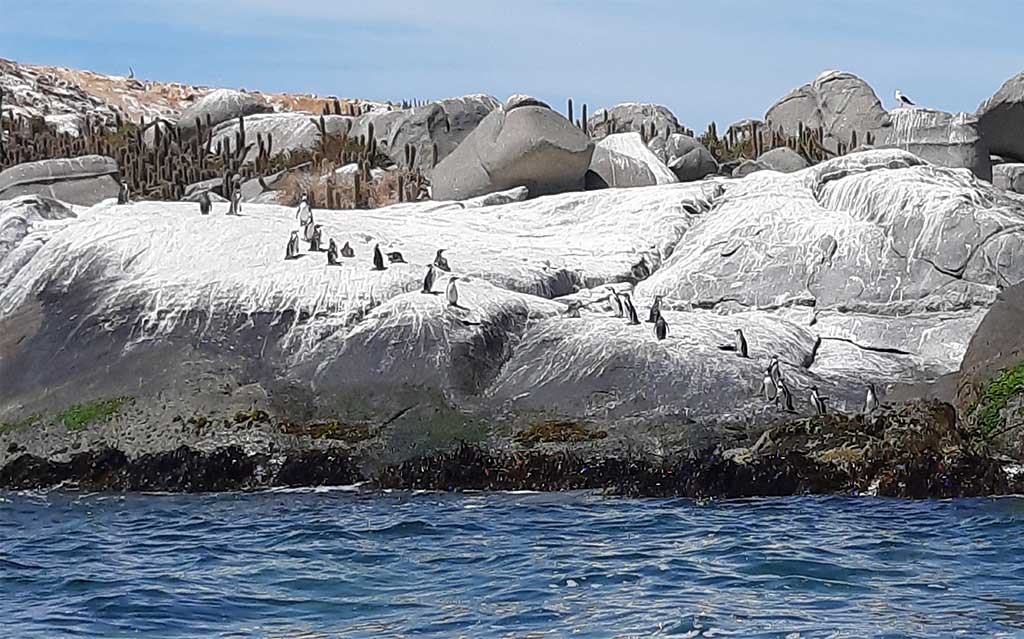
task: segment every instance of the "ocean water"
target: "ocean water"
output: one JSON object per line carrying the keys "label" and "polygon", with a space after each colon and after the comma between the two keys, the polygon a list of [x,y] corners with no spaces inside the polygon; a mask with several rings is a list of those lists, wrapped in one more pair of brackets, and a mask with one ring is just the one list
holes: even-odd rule
{"label": "ocean water", "polygon": [[685,500],[622,500],[587,494],[422,494],[311,490],[219,495],[148,495],[0,494],[0,634],[4,637],[670,637],[1024,637],[1024,500],[1015,498],[916,502],[866,498],[804,497],[698,503]]}

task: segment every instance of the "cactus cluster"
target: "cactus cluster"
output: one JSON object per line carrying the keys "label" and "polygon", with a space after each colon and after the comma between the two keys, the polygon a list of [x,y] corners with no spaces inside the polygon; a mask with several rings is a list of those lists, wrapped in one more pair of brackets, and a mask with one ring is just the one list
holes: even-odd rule
{"label": "cactus cluster", "polygon": [[715,122],[710,123],[706,132],[697,139],[721,162],[740,159],[755,159],[773,148],[788,147],[795,151],[812,165],[831,158],[843,155],[857,148],[859,139],[869,145],[874,144],[874,135],[869,131],[859,138],[856,131],[852,132],[850,142],[837,141],[835,150],[825,145],[824,128],[808,126],[801,122],[796,135],[787,135],[781,127],[773,129],[757,121],[753,121],[742,127],[730,127],[725,136],[719,136]]}

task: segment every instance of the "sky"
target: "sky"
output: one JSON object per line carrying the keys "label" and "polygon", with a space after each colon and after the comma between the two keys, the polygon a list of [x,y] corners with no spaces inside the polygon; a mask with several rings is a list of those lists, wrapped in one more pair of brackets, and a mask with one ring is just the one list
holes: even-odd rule
{"label": "sky", "polygon": [[897,87],[921,105],[949,111],[972,111],[1010,77],[1024,70],[1024,47],[1020,43],[1021,0],[698,0],[504,0],[498,1],[432,0],[0,0],[0,57],[28,63],[57,65],[125,76],[130,65],[138,78],[273,92],[296,92],[380,100],[433,99],[482,92],[504,99],[515,92],[533,95],[564,111],[567,97],[594,110],[625,101],[666,104],[683,124],[699,132],[713,119],[721,126],[746,117],[760,117],[779,98],[830,68],[852,72],[868,81],[888,108]]}

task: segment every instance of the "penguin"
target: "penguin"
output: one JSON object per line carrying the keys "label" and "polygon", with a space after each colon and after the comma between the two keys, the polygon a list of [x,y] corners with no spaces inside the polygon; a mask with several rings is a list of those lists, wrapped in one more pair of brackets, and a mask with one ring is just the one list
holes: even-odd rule
{"label": "penguin", "polygon": [[818,390],[816,386],[811,386],[810,401],[815,411],[815,414],[819,416],[824,416],[827,412],[826,410],[825,399],[818,394]]}
{"label": "penguin", "polygon": [[332,237],[329,241],[327,252],[327,263],[332,266],[339,265],[338,258],[338,249],[336,243]]}
{"label": "penguin", "polygon": [[208,191],[203,191],[200,195],[198,201],[201,215],[210,215],[212,207],[212,203]]}
{"label": "penguin", "polygon": [[387,257],[390,263],[406,263],[401,253],[396,251],[387,253]]}
{"label": "penguin", "polygon": [[317,226],[314,222],[311,214],[307,223],[300,228],[302,228],[303,240],[311,243]]}
{"label": "penguin", "polygon": [[779,388],[782,397],[784,409],[788,412],[796,412],[794,407],[792,394],[784,379],[780,377],[779,380]]}
{"label": "penguin", "polygon": [[749,358],[748,347],[747,342],[741,329],[737,328],[735,331],[735,348],[739,356],[743,358]]}
{"label": "penguin", "polygon": [[651,274],[650,268],[646,260],[646,256],[642,256],[639,262],[631,267],[631,274],[633,278],[638,281],[648,278]]}
{"label": "penguin", "polygon": [[118,199],[117,201],[118,205],[126,205],[130,203],[130,194],[128,185],[126,181],[121,180],[119,187]]}
{"label": "penguin", "polygon": [[660,341],[666,339],[668,331],[668,326],[663,316],[659,314],[655,322],[654,331],[656,338]]}
{"label": "penguin", "polygon": [[435,256],[434,261],[434,266],[439,269],[446,272],[450,272],[450,268],[447,259],[443,256],[443,252],[447,249],[438,249]]}
{"label": "penguin", "polygon": [[656,323],[660,315],[660,309],[661,301],[663,297],[662,295],[656,295],[652,304],[650,308],[649,315],[646,323]]}
{"label": "penguin", "polygon": [[764,394],[765,400],[776,404],[778,403],[778,387],[770,374],[767,370],[762,378],[761,390]]}
{"label": "penguin", "polygon": [[300,252],[298,232],[296,231],[292,231],[286,249],[286,253],[285,260],[295,259],[299,256]]}
{"label": "penguin", "polygon": [[870,382],[867,386],[864,411],[865,415],[870,415],[878,408],[879,404],[874,384]]}
{"label": "penguin", "polygon": [[297,208],[296,217],[298,219],[300,226],[304,227],[312,222],[312,212],[308,202],[308,196],[304,193],[302,196],[300,203]]}
{"label": "penguin", "polygon": [[435,271],[433,265],[428,265],[426,274],[423,281],[423,287],[421,292],[425,294],[431,294],[435,278]]}
{"label": "penguin", "polygon": [[613,308],[616,317],[624,317],[624,311],[623,304],[619,295],[614,288],[609,286],[607,287],[611,294],[611,297]]}
{"label": "penguin", "polygon": [[350,245],[347,241],[341,249],[340,254],[343,257],[347,258],[351,258],[355,256],[354,251]]}
{"label": "penguin", "polygon": [[629,294],[623,294],[622,296],[626,313],[628,318],[628,324],[633,325],[639,325],[640,323],[635,307],[632,302]]}
{"label": "penguin", "polygon": [[782,377],[778,356],[773,356],[767,368],[767,372],[772,378],[777,386],[780,382]]}
{"label": "penguin", "polygon": [[458,292],[456,284],[457,277],[452,276],[449,281],[446,291],[447,302],[451,306],[458,306]]}
{"label": "penguin", "polygon": [[240,216],[241,206],[241,194],[240,189],[236,189],[232,195],[231,202],[229,210],[228,215]]}
{"label": "penguin", "polygon": [[373,258],[374,270],[382,271],[386,269],[384,262],[383,254],[381,253],[379,245],[375,245]]}
{"label": "penguin", "polygon": [[312,237],[310,240],[310,251],[317,252],[322,251],[322,225],[316,224],[313,229]]}

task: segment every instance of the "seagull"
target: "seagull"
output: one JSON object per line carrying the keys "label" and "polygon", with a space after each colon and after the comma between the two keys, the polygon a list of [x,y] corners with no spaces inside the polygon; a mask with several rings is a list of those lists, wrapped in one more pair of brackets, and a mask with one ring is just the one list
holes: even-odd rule
{"label": "seagull", "polygon": [[914,102],[910,100],[907,96],[903,95],[901,91],[898,88],[895,92],[895,99],[900,107],[912,106],[916,106]]}

